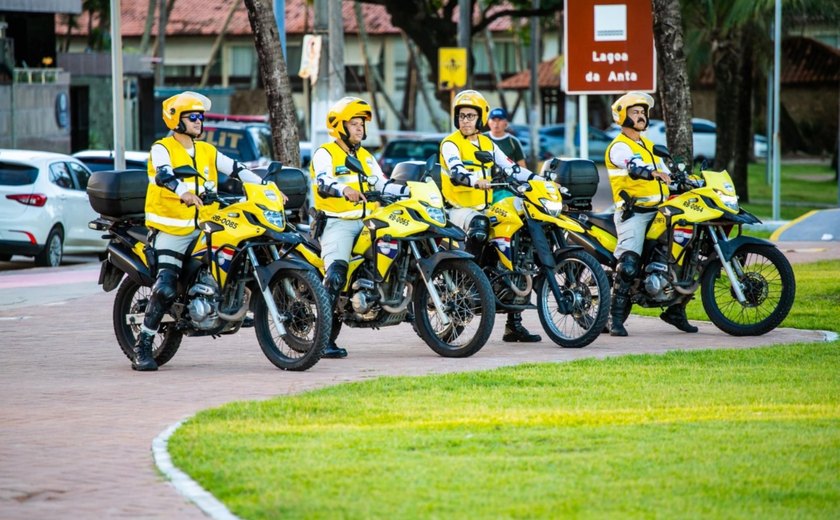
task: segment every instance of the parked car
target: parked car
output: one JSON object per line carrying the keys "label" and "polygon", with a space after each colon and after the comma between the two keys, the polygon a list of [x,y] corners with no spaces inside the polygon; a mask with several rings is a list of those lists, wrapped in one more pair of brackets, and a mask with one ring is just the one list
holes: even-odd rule
{"label": "parked car", "polygon": [[[114,150],[83,150],[72,155],[83,162],[91,172],[99,171],[114,170]],[[125,151],[125,155],[126,169],[135,169],[146,170],[149,157],[149,152],[137,151]]]}
{"label": "parked car", "polygon": [[[697,118],[692,118],[693,148],[695,163],[704,160],[711,161],[715,158],[716,142],[716,123],[707,119]],[[643,133],[655,144],[667,145],[667,133],[664,121],[651,118],[648,129]],[[767,140],[765,136],[755,134],[753,138],[753,153],[756,158],[764,157],[767,152]],[[613,139],[620,131],[620,127],[614,123],[604,132]]]}
{"label": "parked car", "polygon": [[[560,156],[565,155],[565,124],[557,124],[542,127],[538,130],[541,137],[541,145],[549,152],[551,156]],[[603,162],[606,150],[612,140],[609,136],[602,131],[592,127],[588,127],[588,148],[589,158],[596,162]],[[579,150],[580,144],[579,132],[576,129],[574,140],[575,147]]]}
{"label": "parked car", "polygon": [[269,124],[258,122],[239,122],[206,120],[203,133],[200,139],[212,144],[221,152],[251,169],[268,166],[275,156],[272,141],[271,130]]}
{"label": "parked car", "polygon": [[414,160],[419,160],[424,161],[431,155],[438,156],[441,138],[435,137],[428,137],[413,139],[394,139],[388,142],[381,153],[378,161],[381,168],[386,177],[389,176],[395,165],[400,162]]}
{"label": "parked car", "polygon": [[99,216],[89,204],[86,188],[91,173],[82,162],[72,156],[41,151],[13,150],[0,150],[0,260],[7,261],[14,255],[32,256],[38,266],[59,266],[65,254],[104,254],[107,244],[99,232],[89,228],[88,223]]}

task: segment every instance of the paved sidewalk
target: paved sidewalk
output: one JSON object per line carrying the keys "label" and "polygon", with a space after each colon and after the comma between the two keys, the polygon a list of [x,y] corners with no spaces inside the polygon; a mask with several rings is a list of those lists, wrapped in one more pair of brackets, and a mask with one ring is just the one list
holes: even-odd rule
{"label": "paved sidewalk", "polygon": [[[344,329],[339,342],[350,350],[345,360],[323,360],[306,373],[277,371],[262,355],[252,330],[215,340],[208,338],[187,338],[174,359],[157,373],[133,373],[116,343],[111,324],[111,307],[115,293],[98,293],[58,304],[0,309],[0,517],[7,519],[98,518],[206,518],[197,508],[187,502],[156,472],[150,450],[152,439],[171,424],[202,409],[237,400],[263,399],[345,382],[390,375],[416,375],[486,369],[528,362],[565,361],[589,357],[600,358],[630,353],[659,353],[674,349],[745,348],[761,345],[822,340],[822,333],[781,328],[759,338],[737,338],[726,335],[709,323],[700,323],[700,334],[683,334],[656,319],[631,317],[628,323],[629,338],[602,337],[584,349],[561,349],[549,342],[517,346],[501,342],[504,317],[498,315],[496,329],[484,349],[470,359],[443,359],[427,348],[407,325],[376,331]],[[838,249],[820,249],[818,244],[798,243],[786,253],[797,262],[840,257]],[[540,329],[536,312],[525,313],[525,324],[534,330]]]}

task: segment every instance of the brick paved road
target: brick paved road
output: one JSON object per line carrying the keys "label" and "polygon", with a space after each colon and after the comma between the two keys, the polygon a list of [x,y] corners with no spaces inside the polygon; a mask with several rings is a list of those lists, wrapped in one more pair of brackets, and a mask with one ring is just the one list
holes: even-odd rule
{"label": "brick paved road", "polygon": [[[111,326],[111,307],[114,293],[90,292],[94,295],[54,304],[14,308],[0,307],[0,517],[7,519],[97,518],[205,518],[199,510],[185,501],[155,470],[150,450],[152,439],[167,426],[202,409],[235,400],[263,399],[344,382],[389,375],[413,375],[493,368],[525,362],[558,361],[677,349],[748,347],[763,344],[820,340],[820,333],[779,329],[761,338],[732,338],[703,322],[700,334],[684,335],[655,319],[631,317],[628,323],[630,338],[602,337],[584,350],[563,350],[548,342],[529,345],[510,345],[500,342],[504,316],[499,316],[497,327],[488,345],[473,358],[458,360],[442,359],[426,348],[407,325],[375,332],[344,329],[340,341],[351,353],[346,360],[323,360],[307,373],[290,373],[277,370],[262,356],[252,330],[220,339],[187,338],[175,358],[156,374],[134,374],[116,343]],[[794,260],[817,259],[821,253],[817,251],[789,253]],[[526,313],[525,324],[536,331],[539,327],[536,312]],[[809,250],[809,244],[796,244],[796,249]]]}

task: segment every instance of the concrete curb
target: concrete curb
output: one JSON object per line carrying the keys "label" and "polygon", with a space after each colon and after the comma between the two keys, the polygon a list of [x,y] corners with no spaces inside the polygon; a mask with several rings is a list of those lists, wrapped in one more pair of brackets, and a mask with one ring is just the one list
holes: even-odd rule
{"label": "concrete curb", "polygon": [[176,467],[172,462],[168,449],[168,440],[182,424],[192,417],[192,415],[171,425],[161,432],[152,442],[152,450],[156,466],[164,474],[171,484],[178,492],[196,505],[203,513],[216,520],[239,520],[239,518],[228,510],[225,505],[185,473]]}

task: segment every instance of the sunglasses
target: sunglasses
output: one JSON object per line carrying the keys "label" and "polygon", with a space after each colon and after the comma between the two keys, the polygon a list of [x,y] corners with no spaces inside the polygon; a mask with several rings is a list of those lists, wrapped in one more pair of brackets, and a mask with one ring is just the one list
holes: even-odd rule
{"label": "sunglasses", "polygon": [[459,120],[466,121],[473,121],[477,119],[478,115],[479,114],[473,113],[459,113],[459,117],[458,115]]}
{"label": "sunglasses", "polygon": [[190,113],[182,116],[188,118],[190,122],[203,121],[204,121],[205,117],[203,113]]}

